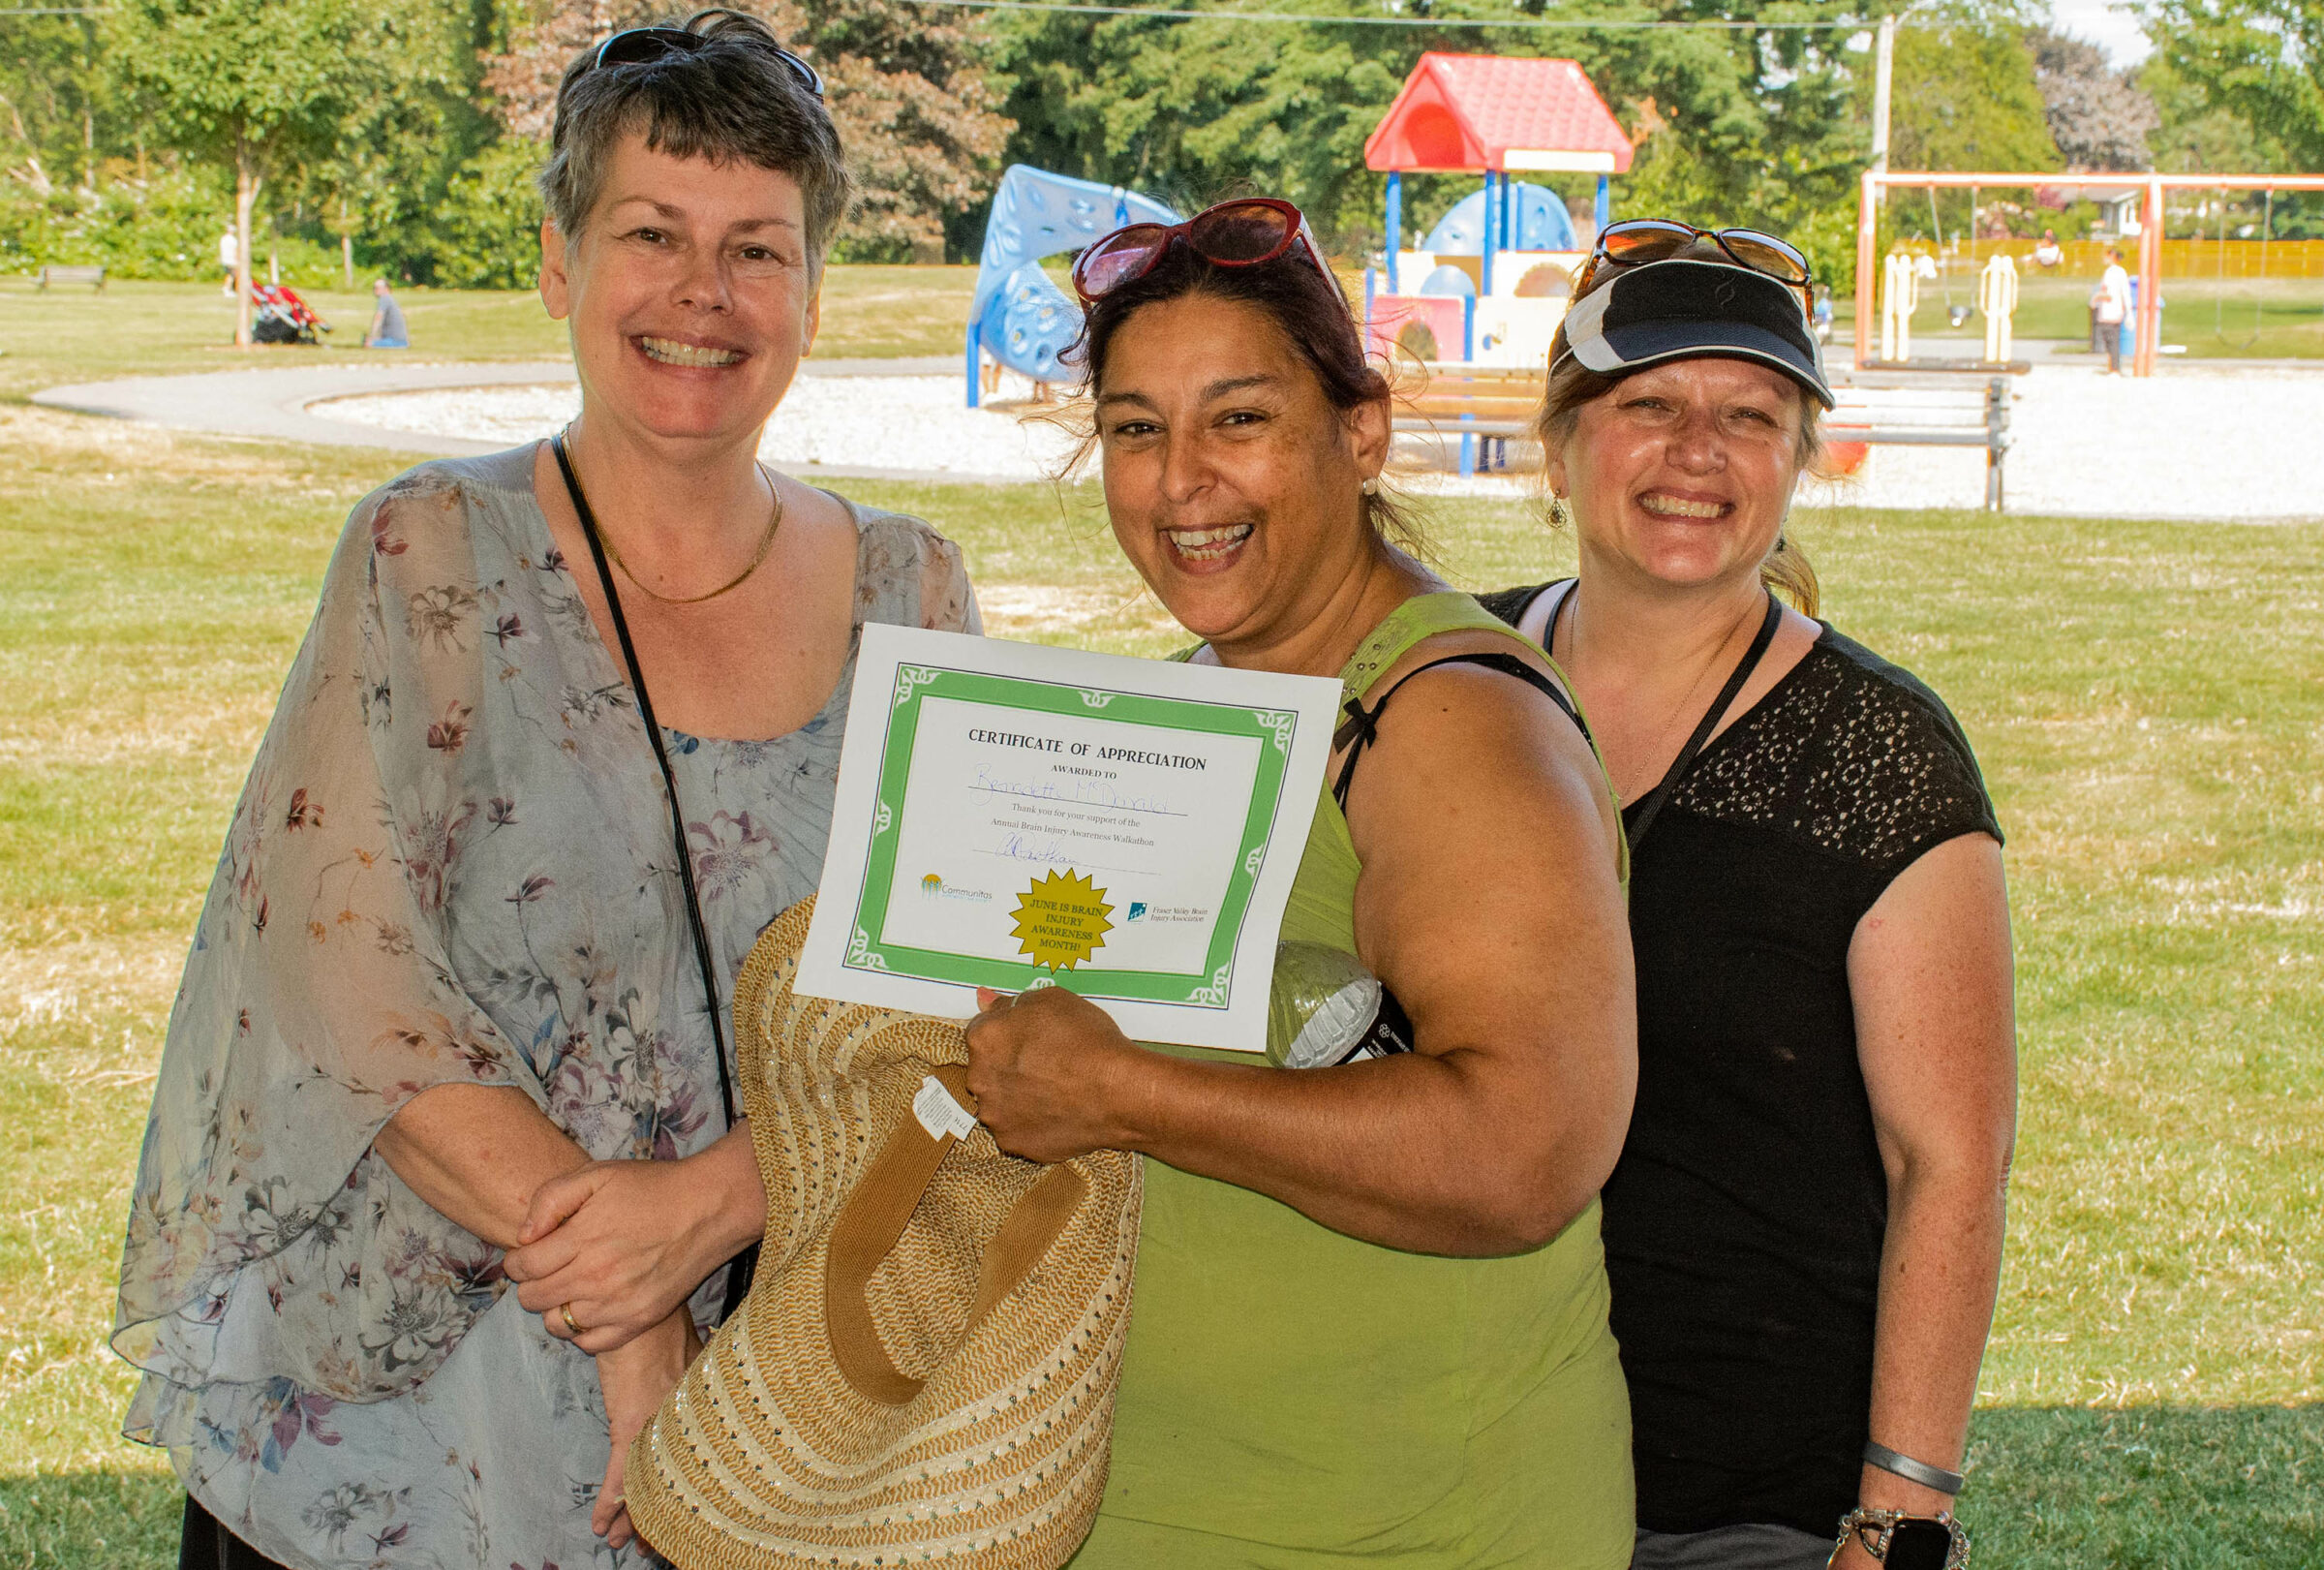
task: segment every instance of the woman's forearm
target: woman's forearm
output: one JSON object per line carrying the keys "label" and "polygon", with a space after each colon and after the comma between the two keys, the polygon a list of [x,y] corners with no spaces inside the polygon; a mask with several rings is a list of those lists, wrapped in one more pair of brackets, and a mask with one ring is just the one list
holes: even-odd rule
{"label": "woman's forearm", "polygon": [[[1944,1470],[1960,1470],[1978,1370],[1994,1312],[2004,1229],[2004,1174],[1981,1162],[1966,1161],[1940,1171],[1908,1162],[1892,1186],[1881,1272],[1870,1433],[1876,1442]],[[1869,1465],[1864,1473],[1865,1503],[1927,1510],[1947,1503],[1943,1495]]]}
{"label": "woman's forearm", "polygon": [[749,1121],[745,1118],[711,1146],[685,1160],[689,1180],[695,1180],[707,1202],[703,1218],[695,1225],[700,1242],[697,1253],[704,1277],[762,1238],[766,1221],[766,1192],[751,1141]]}
{"label": "woman's forearm", "polygon": [[475,1236],[502,1248],[514,1247],[534,1195],[545,1183],[588,1165],[589,1155],[521,1091],[508,1087],[451,1084],[433,1088],[405,1104],[376,1135],[373,1147],[398,1177],[426,1203]]}
{"label": "woman's forearm", "polygon": [[1286,1203],[1325,1226],[1390,1247],[1460,1255],[1511,1253],[1544,1243],[1586,1208],[1610,1165],[1619,1141],[1598,1137],[1600,1125],[1616,1121],[1598,1104],[1623,1087],[1599,1086],[1537,1061],[1533,1077],[1570,1081],[1563,1093],[1544,1094],[1540,1084],[1512,1085],[1514,1064],[1466,1051],[1406,1055],[1322,1071],[1281,1071],[1187,1061],[1126,1046],[1103,1055],[1102,1125],[1067,1131],[1066,1144],[1129,1148],[1185,1171],[1244,1186]]}
{"label": "woman's forearm", "polygon": [[[1607,1175],[1569,1118],[1569,1129],[1543,1128],[1530,1118],[1511,1118],[1508,1099],[1492,1095],[1457,1053],[1441,1056],[1407,1055],[1315,1075],[1259,1071],[1177,1062],[1132,1129],[1130,1147],[1174,1166],[1269,1194],[1328,1227],[1383,1247],[1476,1257],[1522,1251],[1549,1241],[1587,1207]],[[1236,1075],[1238,1084],[1220,1083],[1218,1072]]]}

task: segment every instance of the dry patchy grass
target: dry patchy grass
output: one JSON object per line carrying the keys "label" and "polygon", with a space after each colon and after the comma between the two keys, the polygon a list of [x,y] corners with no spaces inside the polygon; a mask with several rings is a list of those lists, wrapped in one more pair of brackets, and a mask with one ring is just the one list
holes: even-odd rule
{"label": "dry patchy grass", "polygon": [[[2324,1235],[2324,527],[2209,528],[1934,514],[1833,513],[1795,520],[1830,585],[1830,615],[1945,693],[1979,749],[2007,828],[2020,961],[2025,1111],[2003,1303],[1985,1372],[1967,1511],[1980,1531],[1978,1561],[2014,1567],[2324,1565],[2324,1368],[2319,1362]],[[0,408],[0,1565],[166,1565],[176,1499],[158,1459],[113,1437],[129,1379],[103,1345],[127,1187],[174,977],[232,796],[306,619],[325,554],[349,505],[395,467],[390,457],[182,438],[24,408]],[[1118,558],[1086,488],[1061,500],[1046,488],[859,484],[863,500],[925,514],[965,543],[994,631],[1155,655],[1182,640]],[[1525,508],[1477,501],[1430,506],[1446,570],[1475,587],[1544,577],[1563,553]]]}

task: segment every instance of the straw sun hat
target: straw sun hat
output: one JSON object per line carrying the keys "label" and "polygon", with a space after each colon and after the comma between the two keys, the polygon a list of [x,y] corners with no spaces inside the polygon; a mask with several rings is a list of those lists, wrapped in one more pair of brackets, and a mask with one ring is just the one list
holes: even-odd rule
{"label": "straw sun hat", "polygon": [[1106,1151],[1048,1168],[1003,1155],[982,1126],[969,1126],[963,1030],[943,1021],[805,997],[792,990],[812,899],[780,916],[755,944],[735,984],[741,1091],[768,1199],[767,1226],[754,1287],[636,1440],[627,1462],[627,1508],[644,1538],[684,1570],[936,1563],[967,1570],[1055,1570],[1088,1531],[1106,1480],[1114,1395],[1129,1309],[1142,1191],[1133,1156]]}

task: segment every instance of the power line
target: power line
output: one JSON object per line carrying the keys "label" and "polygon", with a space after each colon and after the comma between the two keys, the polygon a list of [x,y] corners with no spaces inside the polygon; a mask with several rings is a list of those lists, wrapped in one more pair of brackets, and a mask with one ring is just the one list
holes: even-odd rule
{"label": "power line", "polygon": [[1588,30],[1868,31],[1874,23],[1862,17],[1829,21],[1682,20],[1657,19],[1416,17],[1148,8],[1139,6],[1069,3],[1064,0],[908,0],[912,4],[968,9],[1143,17],[1180,20],[1224,20],[1276,24],[1387,26],[1452,31],[1474,29],[1523,30]]}

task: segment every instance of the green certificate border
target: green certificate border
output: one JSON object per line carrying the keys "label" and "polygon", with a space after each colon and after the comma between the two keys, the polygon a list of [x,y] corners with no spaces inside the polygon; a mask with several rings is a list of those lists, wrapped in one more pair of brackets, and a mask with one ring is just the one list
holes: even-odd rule
{"label": "green certificate border", "polygon": [[[1089,996],[1224,1011],[1229,1006],[1238,942],[1276,818],[1299,716],[1296,711],[1102,690],[960,669],[901,663],[896,669],[866,865],[842,966],[1007,991],[1055,984]],[[1039,714],[1092,717],[1170,730],[1252,738],[1273,745],[1260,748],[1258,774],[1238,850],[1202,970],[1186,972],[1112,970],[1087,965],[1057,971],[1031,963],[891,944],[873,936],[883,929],[894,886],[902,816],[923,700],[932,696]]]}

